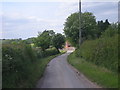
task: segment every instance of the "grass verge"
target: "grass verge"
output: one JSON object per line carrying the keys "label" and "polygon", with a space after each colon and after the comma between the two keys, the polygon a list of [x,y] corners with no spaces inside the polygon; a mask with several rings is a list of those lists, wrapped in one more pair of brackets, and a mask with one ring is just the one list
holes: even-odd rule
{"label": "grass verge", "polygon": [[77,57],[76,57],[74,53],[73,53],[69,55],[68,58],[68,62],[74,67],[81,72],[87,77],[88,77],[88,79],[94,82],[95,82],[100,86],[104,88],[118,88],[118,74],[116,73],[114,73],[104,68],[100,67],[97,66],[89,62],[88,62],[81,58]]}
{"label": "grass verge", "polygon": [[[41,59],[37,60],[34,64],[31,65],[30,69],[32,73],[30,73],[27,80],[22,81],[22,82],[19,86],[19,88],[24,88],[22,87],[30,88],[34,88],[36,86],[36,82],[42,77],[45,69],[47,65],[51,60],[57,56],[61,55],[63,53],[51,56]],[[23,82],[24,82],[24,83],[23,84]]]}

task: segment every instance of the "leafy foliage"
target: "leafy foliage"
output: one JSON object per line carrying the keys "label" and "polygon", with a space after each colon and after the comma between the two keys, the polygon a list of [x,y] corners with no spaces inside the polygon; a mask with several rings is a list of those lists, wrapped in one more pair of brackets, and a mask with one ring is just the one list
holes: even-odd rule
{"label": "leafy foliage", "polygon": [[[40,72],[38,73],[42,73],[43,71],[43,68],[45,68],[46,64],[43,66],[41,62],[40,64],[40,61],[37,61],[41,59],[41,60],[45,57],[46,57],[58,54],[57,50],[54,48],[51,49],[51,48],[45,51],[40,50],[42,49],[36,48],[31,48],[31,46],[27,44],[21,43],[23,44],[3,44],[2,47],[2,76],[3,74],[2,78],[2,82],[3,88],[8,88],[6,87],[13,88],[23,87],[22,88],[25,86],[20,86],[25,84],[23,83],[26,83],[27,85],[24,87],[29,87],[35,83],[36,81],[37,80],[33,81],[32,81],[34,78],[33,76],[36,76],[36,73],[33,73],[33,71],[37,71],[35,70],[39,68],[37,67],[40,66],[38,71]],[[37,77],[38,79],[39,77],[39,75],[37,75]],[[28,84],[28,83],[31,85],[29,86],[27,86]],[[38,66],[37,62],[39,62],[39,64]],[[45,62],[43,61],[42,61],[43,63]],[[41,69],[42,71],[40,71]],[[30,75],[34,75],[32,76]],[[30,81],[28,82],[26,81]],[[32,80],[31,79],[32,77]]]}
{"label": "leafy foliage", "polygon": [[56,33],[52,30],[48,31],[46,30],[41,33],[39,33],[39,34],[35,41],[36,46],[41,47],[42,50],[45,51],[45,49],[49,48],[51,44],[51,40],[52,36]]}
{"label": "leafy foliage", "polygon": [[117,24],[112,24],[112,25],[108,27],[105,31],[105,32],[102,33],[101,37],[104,37],[102,38],[107,37],[112,37],[117,34],[118,34],[118,28]]}
{"label": "leafy foliage", "polygon": [[2,43],[5,44],[17,44],[21,42],[23,40],[20,38],[18,39],[2,39]]}
{"label": "leafy foliage", "polygon": [[52,30],[46,31],[47,30],[43,31],[44,32],[40,33],[39,34],[35,41],[36,46],[41,48],[43,52],[44,51],[45,53],[45,50],[51,47],[55,47],[58,52],[54,51],[57,53],[60,51],[57,49],[61,49],[65,42],[65,37],[61,34],[60,33],[54,34],[56,33]]}
{"label": "leafy foliage", "polygon": [[101,19],[101,21],[98,21],[97,26],[98,31],[97,32],[97,36],[98,38],[103,34],[101,33],[105,32],[105,30],[110,26],[110,22],[109,24],[108,19],[106,19],[104,23]]}
{"label": "leafy foliage", "polygon": [[[93,14],[93,13],[88,12],[84,12],[83,14],[82,12],[81,19],[81,28],[82,32],[81,33],[82,37],[81,39],[83,43],[85,40],[89,40],[99,38],[106,29],[111,25],[108,20],[107,18],[104,23],[102,20],[97,22],[96,23],[96,19],[94,15]],[[67,18],[65,24],[64,23],[64,27],[65,25],[64,30],[66,37],[71,44],[76,47],[78,46],[79,40],[79,31],[80,27],[79,22],[79,13],[74,13],[72,14]]]}
{"label": "leafy foliage", "polygon": [[22,82],[22,80],[27,79],[29,74],[31,73],[29,69],[29,66],[36,61],[36,57],[34,52],[30,46],[21,44],[17,45],[11,44],[5,44],[7,45],[3,45],[2,50],[2,65],[3,63],[2,68],[3,80],[2,84],[3,82],[3,87],[7,87],[6,86],[10,87],[14,87],[15,84],[17,87],[18,83],[15,82]]}
{"label": "leafy foliage", "polygon": [[110,70],[115,71],[113,72],[118,72],[118,36],[117,34],[112,37],[107,37],[101,38],[94,40],[89,40],[84,42],[81,47],[79,52],[81,52],[78,54],[82,54],[79,56],[82,56],[86,60],[100,66],[105,67]]}
{"label": "leafy foliage", "polygon": [[[72,45],[76,47],[78,45],[79,39],[79,13],[74,13],[70,15],[67,19],[64,25],[64,27],[65,25],[64,30],[66,37]],[[86,13],[82,13],[82,21],[81,19],[82,27],[81,25],[82,33],[82,41],[87,40],[85,39],[95,38],[96,34],[96,21],[95,17],[92,13],[88,12],[84,12]]]}
{"label": "leafy foliage", "polygon": [[63,48],[62,45],[64,45],[65,41],[65,37],[61,34],[57,33],[59,34],[54,35],[54,37],[52,39],[52,44],[57,50]]}
{"label": "leafy foliage", "polygon": [[22,40],[21,42],[26,44],[30,44],[34,43],[34,41],[35,37],[31,37],[33,38],[29,38],[25,40]]}
{"label": "leafy foliage", "polygon": [[51,48],[44,51],[43,51],[39,48],[35,48],[36,54],[38,59],[39,58],[43,58],[49,56],[55,55],[59,53],[56,48]]}

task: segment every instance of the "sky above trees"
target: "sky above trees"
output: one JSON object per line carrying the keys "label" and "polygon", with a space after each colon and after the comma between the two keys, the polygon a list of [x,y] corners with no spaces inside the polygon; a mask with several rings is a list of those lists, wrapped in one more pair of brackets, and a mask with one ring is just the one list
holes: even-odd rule
{"label": "sky above trees", "polygon": [[[0,33],[1,35],[2,33],[2,37],[0,37],[1,38],[7,38],[11,39],[20,38],[26,39],[25,38],[35,37],[38,35],[38,31],[41,32],[45,30],[53,30],[57,33],[63,33],[64,23],[66,19],[70,14],[78,11],[78,3],[76,2],[59,2],[55,1],[53,2],[0,2],[0,5],[2,5],[2,9],[0,9],[0,18],[2,18],[2,22],[1,21],[0,23],[2,23],[2,30]],[[82,2],[82,12],[91,12],[96,16],[96,21],[108,19],[111,22],[117,22],[118,20],[118,3],[116,2]]]}

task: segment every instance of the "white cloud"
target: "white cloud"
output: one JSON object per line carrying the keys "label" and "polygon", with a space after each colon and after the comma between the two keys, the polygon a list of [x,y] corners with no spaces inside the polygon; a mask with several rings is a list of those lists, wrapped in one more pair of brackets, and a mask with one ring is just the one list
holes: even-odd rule
{"label": "white cloud", "polygon": [[103,20],[107,19],[111,22],[117,22],[118,12],[118,6],[117,8],[118,3],[116,2],[85,2],[87,3],[83,3],[82,6],[82,11],[85,12],[86,11],[91,12],[96,16],[97,22],[99,20]]}
{"label": "white cloud", "polygon": [[102,15],[118,15],[118,12],[115,10],[109,10],[107,11],[100,14]]}
{"label": "white cloud", "polygon": [[[33,7],[26,7],[31,9],[26,9],[26,12],[25,10],[21,9],[20,11],[18,10],[14,10],[10,13],[11,12],[7,13],[7,9],[5,14],[4,12],[4,16],[5,18],[3,20],[4,28],[3,26],[4,31],[3,33],[4,37],[12,38],[13,37],[18,37],[27,38],[32,36],[36,36],[38,31],[42,31],[46,29],[51,29],[58,33],[62,33],[63,31],[64,26],[63,25],[66,19],[70,14],[78,11],[78,2],[60,2],[56,8],[58,8],[54,11],[51,11],[51,12],[47,13],[43,14],[45,12],[41,10],[43,9],[38,10],[41,12],[36,12],[39,7],[38,6],[36,10],[35,8],[37,7],[34,7],[35,12],[33,12],[29,14],[29,10],[33,9]],[[109,5],[106,3],[97,3],[93,2],[89,3],[84,3],[83,1],[82,6],[82,10],[85,11],[87,10],[91,12],[95,13],[95,14],[97,18],[102,20],[107,17],[109,16],[112,17],[112,15],[116,14],[116,12],[115,10],[108,7],[106,6],[113,6],[111,5],[113,4]],[[48,7],[41,7],[44,8],[50,8]],[[49,17],[49,13],[52,15],[50,16]],[[46,9],[45,9],[46,11],[48,10]],[[109,15],[110,13],[111,15],[111,16]],[[22,10],[24,11],[23,13]],[[28,12],[28,13],[24,13],[27,12]],[[21,11],[22,13],[21,15]],[[44,15],[46,16],[43,16]]]}
{"label": "white cloud", "polygon": [[106,2],[83,2],[82,5],[82,9],[87,9],[96,7],[100,7],[105,5],[109,2],[104,3]]}
{"label": "white cloud", "polygon": [[74,2],[63,2],[59,5],[57,15],[60,16],[65,16],[77,11],[78,11],[78,3]]}
{"label": "white cloud", "polygon": [[59,27],[59,29],[58,27],[56,31],[58,32],[59,31],[60,33],[60,29],[62,33],[63,32],[63,28],[64,28],[63,24],[64,24],[67,18],[70,14],[78,11],[78,3],[74,2],[60,2],[59,7],[58,5],[58,9],[55,15],[55,16],[59,18],[56,18],[56,22],[53,24],[55,25]]}
{"label": "white cloud", "polygon": [[[62,20],[54,19],[45,19],[34,16],[30,16],[26,17],[27,16],[21,16],[18,14],[13,14],[13,16],[11,15],[8,16],[4,15],[3,18],[3,29],[2,27],[3,31],[3,38],[10,38],[10,36],[11,34],[11,38],[14,37],[16,38],[17,37],[27,38],[31,36],[36,36],[39,30],[40,32],[41,30],[41,32],[47,29],[47,30],[51,29],[56,31],[55,32],[63,33],[61,31],[62,27],[61,23],[63,22]],[[16,16],[15,18],[13,17]],[[10,35],[8,35],[9,33]],[[13,34],[15,35],[12,35]]]}

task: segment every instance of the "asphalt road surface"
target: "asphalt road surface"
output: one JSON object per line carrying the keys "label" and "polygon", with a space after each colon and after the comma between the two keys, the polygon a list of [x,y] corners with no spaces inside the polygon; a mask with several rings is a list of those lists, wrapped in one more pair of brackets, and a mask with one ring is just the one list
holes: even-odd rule
{"label": "asphalt road surface", "polygon": [[93,83],[86,78],[83,74],[79,72],[74,68],[70,65],[69,65],[67,61],[67,56],[71,53],[69,52],[66,53],[62,55],[57,57],[50,61],[46,68],[45,72],[43,76],[38,82],[36,86],[36,88],[99,88],[99,86],[98,86],[94,83]]}

